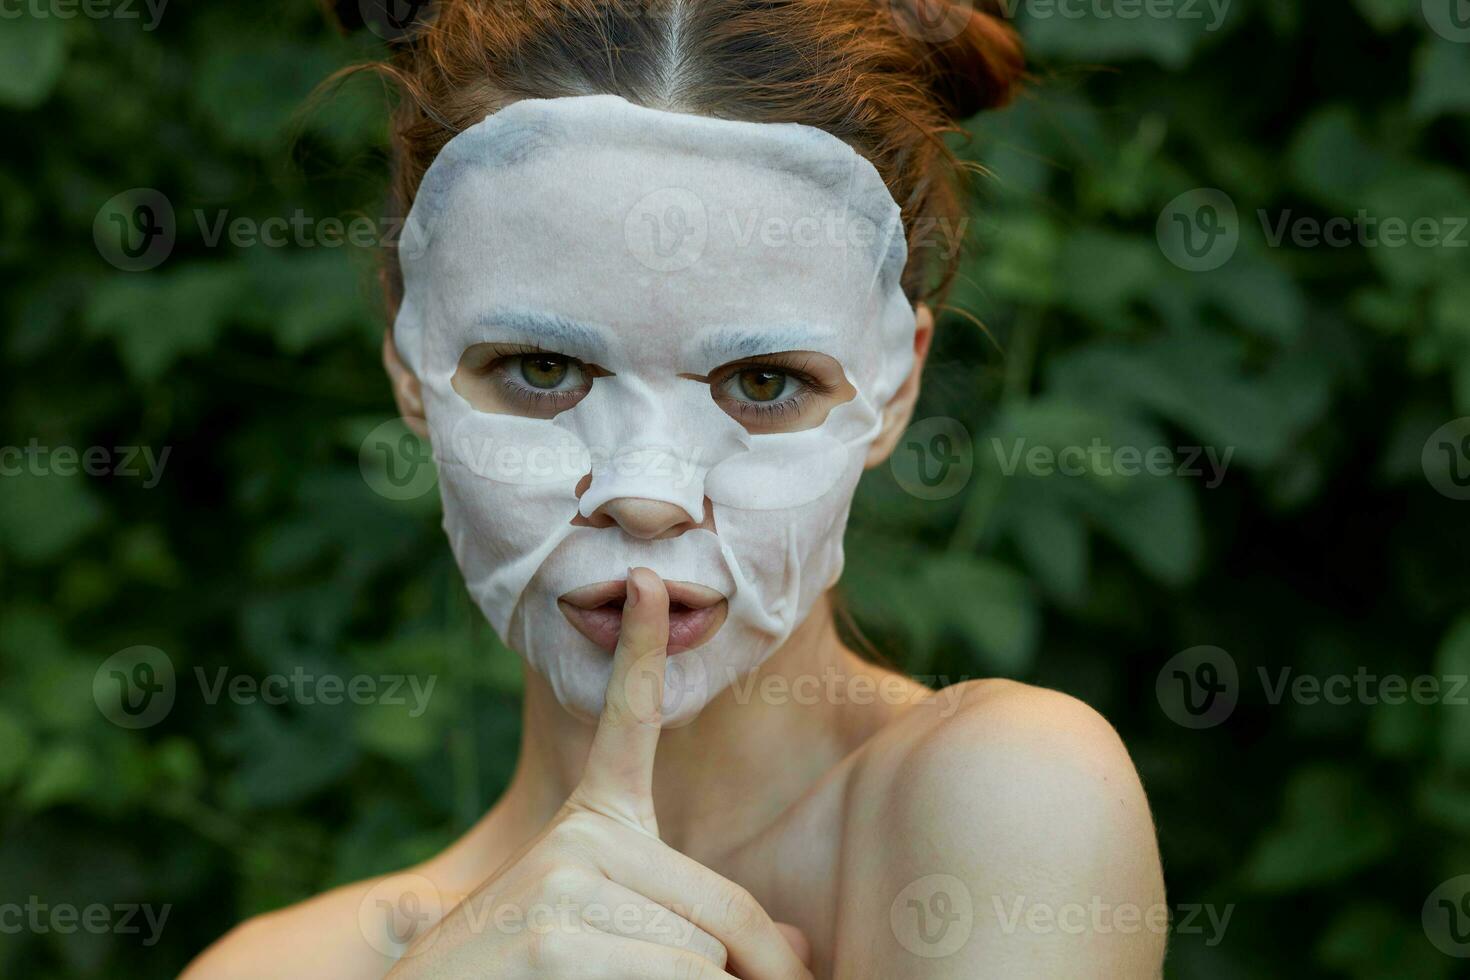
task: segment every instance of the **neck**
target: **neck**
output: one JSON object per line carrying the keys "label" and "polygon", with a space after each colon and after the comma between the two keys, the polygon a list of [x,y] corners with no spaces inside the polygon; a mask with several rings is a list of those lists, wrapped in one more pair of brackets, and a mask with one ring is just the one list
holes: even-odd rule
{"label": "neck", "polygon": [[[726,853],[767,827],[821,777],[886,720],[889,711],[842,696],[852,676],[888,673],[863,661],[839,641],[830,608],[825,596],[787,641],[754,673],[735,682],[687,725],[663,731],[658,750],[653,791],[662,840],[690,855]],[[491,816],[503,829],[509,848],[537,832],[555,812],[580,779],[595,726],[568,713],[555,698],[547,682],[528,670],[519,761],[511,786]]]}

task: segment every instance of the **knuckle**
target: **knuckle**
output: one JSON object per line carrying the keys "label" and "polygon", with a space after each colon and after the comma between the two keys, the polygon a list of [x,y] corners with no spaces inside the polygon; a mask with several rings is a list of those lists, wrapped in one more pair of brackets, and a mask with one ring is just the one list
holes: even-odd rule
{"label": "knuckle", "polygon": [[532,975],[555,975],[558,965],[555,961],[560,946],[552,935],[538,932],[529,932],[525,938],[525,959]]}
{"label": "knuckle", "polygon": [[596,847],[605,843],[606,830],[603,818],[587,809],[581,809],[579,804],[579,808],[572,811],[558,824],[553,833],[559,841],[579,846],[589,846]]}
{"label": "knuckle", "polygon": [[715,901],[715,910],[719,920],[724,926],[726,939],[737,938],[749,935],[757,928],[763,916],[763,911],[752,895],[739,885],[728,883],[717,893]]}
{"label": "knuckle", "polygon": [[700,930],[696,937],[697,946],[694,950],[717,967],[722,972],[728,964],[728,951],[726,946],[716,938]]}
{"label": "knuckle", "polygon": [[589,876],[579,868],[569,864],[555,864],[542,875],[541,882],[541,890],[557,898],[570,898],[581,894],[590,884]]}
{"label": "knuckle", "polygon": [[710,961],[692,953],[680,953],[675,959],[673,975],[676,980],[712,980],[719,975]]}

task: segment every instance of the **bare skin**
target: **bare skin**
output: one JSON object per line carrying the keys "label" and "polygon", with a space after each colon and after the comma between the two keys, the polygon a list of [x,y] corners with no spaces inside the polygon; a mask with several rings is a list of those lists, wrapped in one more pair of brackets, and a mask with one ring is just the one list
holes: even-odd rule
{"label": "bare skin", "polygon": [[[824,601],[757,672],[718,697],[688,726],[661,731],[642,682],[661,676],[669,606],[662,583],[647,569],[632,572],[645,599],[625,612],[606,714],[596,727],[567,714],[538,675],[528,672],[519,761],[509,788],[484,817],[443,853],[402,873],[349,885],[240,925],[191,964],[187,977],[564,977],[917,978],[1152,978],[1160,975],[1164,946],[1162,874],[1148,804],[1126,750],[1109,724],[1086,705],[1062,694],[1006,681],[972,681],[937,692],[863,660],[840,642]],[[914,373],[890,404],[868,462],[885,460],[910,417],[933,320],[921,306]],[[380,900],[399,907],[410,890],[426,911],[399,961],[373,932]],[[651,500],[610,501],[607,516],[627,534],[662,534],[676,517]],[[574,920],[536,933],[495,911],[555,905],[570,895]],[[419,417],[416,384],[388,342],[384,353],[404,417]],[[586,924],[584,912],[609,907],[648,910],[620,925]]]}

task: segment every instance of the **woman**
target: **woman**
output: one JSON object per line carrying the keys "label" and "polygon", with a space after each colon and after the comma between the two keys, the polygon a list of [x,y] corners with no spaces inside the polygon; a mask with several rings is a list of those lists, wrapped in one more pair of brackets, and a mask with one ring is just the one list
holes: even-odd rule
{"label": "woman", "polygon": [[409,217],[387,285],[395,320],[383,350],[401,414],[422,426],[439,460],[447,532],[470,591],[499,633],[528,663],[520,762],[507,793],[456,843],[419,867],[342,888],[241,925],[195,961],[188,976],[783,978],[1156,977],[1167,927],[1159,862],[1146,800],[1123,746],[1105,720],[1067,696],[1004,681],[975,681],[936,692],[861,659],[838,640],[827,595],[841,570],[841,537],[857,476],[889,456],[911,416],[933,327],[930,305],[952,273],[928,239],[963,215],[957,168],[938,137],[959,119],[1008,100],[1022,68],[1015,35],[992,14],[934,2],[899,10],[861,0],[674,0],[651,9],[594,0],[451,0],[404,43],[389,70],[408,95],[395,123],[396,192]]}

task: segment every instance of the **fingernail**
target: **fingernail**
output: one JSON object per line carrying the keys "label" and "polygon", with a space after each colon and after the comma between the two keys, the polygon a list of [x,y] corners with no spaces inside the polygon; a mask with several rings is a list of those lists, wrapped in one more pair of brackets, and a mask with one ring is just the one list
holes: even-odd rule
{"label": "fingernail", "polygon": [[639,591],[639,587],[633,573],[633,568],[629,567],[627,571],[626,586],[625,610],[629,610],[635,607],[641,597]]}

